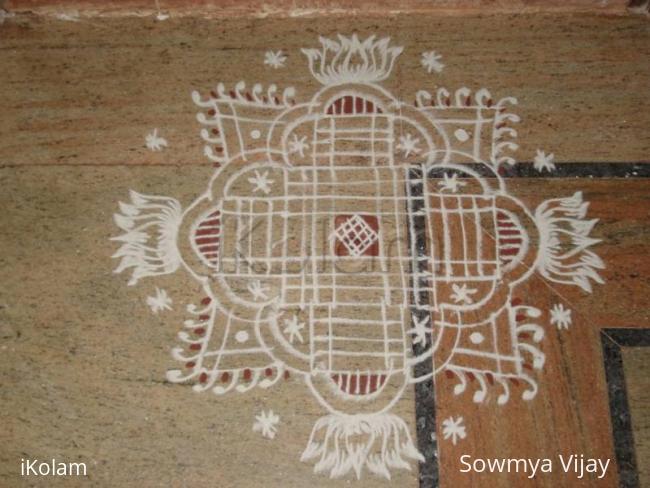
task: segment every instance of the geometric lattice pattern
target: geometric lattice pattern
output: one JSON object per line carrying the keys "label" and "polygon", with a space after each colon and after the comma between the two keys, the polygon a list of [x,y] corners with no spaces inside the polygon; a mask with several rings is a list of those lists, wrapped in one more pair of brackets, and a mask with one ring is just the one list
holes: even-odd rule
{"label": "geometric lattice pattern", "polygon": [[363,217],[358,214],[355,214],[349,217],[336,228],[333,234],[344,247],[349,255],[356,257],[363,255],[368,249],[376,243],[378,239],[378,235]]}

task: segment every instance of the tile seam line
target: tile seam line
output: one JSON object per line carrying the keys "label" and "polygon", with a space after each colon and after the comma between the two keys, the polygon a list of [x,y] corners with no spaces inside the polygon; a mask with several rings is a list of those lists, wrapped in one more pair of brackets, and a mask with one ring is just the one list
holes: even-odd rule
{"label": "tile seam line", "polygon": [[468,8],[381,9],[375,10],[353,8],[325,9],[311,8],[291,9],[280,9],[262,12],[239,10],[225,12],[215,9],[205,10],[170,8],[161,7],[160,11],[153,8],[135,8],[128,10],[98,10],[79,8],[73,5],[69,8],[56,9],[50,8],[35,8],[3,9],[20,17],[32,17],[48,19],[55,19],[62,14],[74,12],[78,15],[78,23],[84,21],[140,18],[145,19],[155,16],[161,11],[170,13],[176,19],[187,19],[221,20],[226,19],[296,19],[338,18],[349,17],[384,18],[392,16],[402,16],[423,15],[442,18],[455,17],[541,16],[552,16],[575,15],[610,18],[625,18],[634,15],[627,7],[594,8],[562,7],[552,8],[526,7],[493,9],[489,11],[482,7]]}
{"label": "tile seam line", "polygon": [[[504,171],[501,176],[507,178],[539,178],[543,179],[576,177],[581,178],[616,178],[625,179],[650,177],[650,161],[638,161],[634,162],[622,161],[576,162],[555,162],[556,170],[552,172],[538,172],[532,167],[533,163],[522,161],[511,167],[502,167]],[[0,169],[9,169],[39,167],[121,167],[125,168],[134,167],[140,168],[145,167],[199,167],[212,168],[209,163],[201,162],[193,163],[187,163],[29,163],[25,164],[17,163],[0,164]]]}
{"label": "tile seam line", "polygon": [[[628,396],[628,388],[623,361],[623,349],[630,347],[650,347],[650,341],[644,344],[644,338],[650,337],[650,328],[637,328],[632,334],[639,344],[638,346],[628,344],[622,345],[616,336],[625,329],[615,327],[601,329],[600,335],[601,341],[602,361],[601,365],[604,369],[605,377],[605,385],[607,393],[614,452],[618,468],[619,484],[620,488],[639,488],[637,447],[634,441],[634,429],[632,424],[630,406]],[[618,381],[621,385],[620,389],[616,387]]]}
{"label": "tile seam line", "polygon": [[[42,166],[123,166],[127,167],[132,166],[203,166],[210,167],[210,163],[195,163],[187,162],[185,163],[12,163],[0,164],[0,167],[19,167]],[[650,167],[650,162],[633,163],[619,162],[600,162],[596,163],[556,163],[556,167],[563,168],[577,167],[588,164],[595,166],[603,165],[601,166],[630,167]],[[551,176],[558,171],[550,172],[545,171],[542,173],[538,173],[538,176],[547,177]],[[457,163],[460,165],[466,165],[463,163]],[[443,163],[439,166],[445,166]],[[526,163],[517,163],[520,164],[528,164]]]}

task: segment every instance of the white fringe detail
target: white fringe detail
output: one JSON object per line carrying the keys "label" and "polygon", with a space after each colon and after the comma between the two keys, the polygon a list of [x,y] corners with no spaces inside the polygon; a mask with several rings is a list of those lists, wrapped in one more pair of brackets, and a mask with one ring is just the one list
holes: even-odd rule
{"label": "white fringe detail", "polygon": [[581,192],[577,192],[571,197],[547,200],[536,209],[535,216],[540,232],[540,253],[537,264],[539,272],[546,278],[557,283],[577,285],[590,294],[592,290],[590,279],[601,284],[605,283],[596,270],[605,268],[603,261],[594,253],[587,248],[601,241],[588,236],[599,219],[585,220],[589,202],[583,202]]}
{"label": "white fringe detail", "polygon": [[180,257],[176,244],[176,238],[182,215],[181,207],[178,201],[172,198],[156,196],[144,195],[130,190],[131,203],[118,202],[121,213],[114,214],[115,223],[126,233],[110,239],[124,243],[112,257],[122,259],[113,273],[120,273],[128,268],[134,268],[128,285],[135,285],[140,278],[172,273],[177,270],[181,262]]}
{"label": "white fringe detail", "polygon": [[389,468],[398,468],[410,470],[410,464],[405,458],[424,462],[424,458],[414,445],[407,424],[399,417],[392,414],[348,415],[327,415],[319,419],[314,426],[307,446],[301,457],[302,462],[318,458],[313,471],[317,473],[329,470],[330,478],[336,478],[344,476],[352,470],[360,480],[364,466],[371,472],[387,479],[391,478]]}
{"label": "white fringe detail", "polygon": [[314,78],[324,85],[330,85],[344,83],[377,83],[389,77],[396,59],[403,51],[403,47],[399,46],[389,47],[390,37],[376,40],[374,35],[362,41],[354,34],[348,37],[338,34],[338,41],[320,37],[321,49],[304,49],[300,50],[307,56],[309,63],[309,68]]}

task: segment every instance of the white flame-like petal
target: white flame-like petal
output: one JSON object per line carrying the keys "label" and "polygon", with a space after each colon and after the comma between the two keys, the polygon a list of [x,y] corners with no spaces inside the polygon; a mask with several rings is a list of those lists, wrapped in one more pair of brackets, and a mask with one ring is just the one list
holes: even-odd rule
{"label": "white flame-like petal", "polygon": [[355,33],[350,37],[338,35],[339,42],[320,36],[321,49],[302,49],[303,53],[308,57],[309,67],[312,74],[322,85],[332,85],[344,83],[376,83],[389,77],[396,58],[401,54],[403,47],[397,46],[389,47],[390,37],[376,40],[374,35],[361,42]]}
{"label": "white flame-like petal", "polygon": [[540,253],[537,264],[538,269],[545,278],[558,283],[576,285],[588,292],[592,291],[590,279],[603,285],[603,280],[596,270],[605,268],[603,261],[593,252],[587,248],[601,241],[588,236],[599,219],[585,220],[589,202],[583,202],[581,192],[577,192],[571,197],[547,200],[538,207],[535,213],[535,217],[540,231]]}
{"label": "white flame-like petal", "polygon": [[424,458],[414,445],[406,423],[399,417],[392,414],[346,415],[327,415],[319,419],[314,426],[307,446],[301,457],[301,461],[317,460],[314,470],[317,474],[328,470],[331,478],[338,478],[352,471],[360,478],[364,468],[377,475],[390,479],[390,468],[411,469],[407,458],[423,462]]}
{"label": "white flame-like petal", "polygon": [[142,277],[173,273],[180,266],[180,257],[176,244],[176,237],[181,218],[181,207],[178,201],[172,198],[156,196],[143,195],[131,190],[131,203],[119,203],[121,213],[114,214],[115,223],[126,233],[110,239],[124,243],[112,257],[122,259],[114,272],[119,273],[128,268],[133,268],[132,275],[129,285],[134,285]]}

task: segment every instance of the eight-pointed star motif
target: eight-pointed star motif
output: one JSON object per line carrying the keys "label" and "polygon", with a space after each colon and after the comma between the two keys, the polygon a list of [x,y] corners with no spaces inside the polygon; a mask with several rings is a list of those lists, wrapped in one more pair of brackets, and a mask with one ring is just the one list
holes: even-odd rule
{"label": "eight-pointed star motif", "polygon": [[459,417],[455,419],[453,416],[444,420],[442,424],[442,428],[443,436],[445,440],[450,439],[455,446],[459,439],[465,439],[467,435],[466,433],[466,429],[463,423],[463,417]]}
{"label": "eight-pointed star motif", "polygon": [[158,136],[158,130],[156,127],[152,132],[146,135],[145,139],[146,147],[152,151],[161,151],[163,148],[168,146],[167,140],[162,137]]}
{"label": "eight-pointed star motif", "polygon": [[155,296],[150,296],[146,298],[146,303],[154,314],[158,314],[160,312],[166,310],[172,310],[171,303],[172,305],[172,301],[165,290],[160,288],[156,287],[156,292]]}
{"label": "eight-pointed star motif", "polygon": [[279,416],[271,410],[267,412],[263,411],[259,414],[255,416],[255,421],[253,425],[253,432],[261,432],[262,436],[273,440],[277,432],[277,426],[280,420]]}
{"label": "eight-pointed star motif", "polygon": [[253,192],[262,191],[265,195],[271,192],[270,186],[274,180],[268,180],[268,171],[266,171],[261,175],[259,171],[255,170],[255,176],[248,178],[249,182],[254,185]]}
{"label": "eight-pointed star motif", "polygon": [[538,172],[542,172],[546,170],[550,172],[555,169],[554,158],[554,153],[546,154],[543,150],[538,149],[535,156],[533,161],[534,167]]}
{"label": "eight-pointed star motif", "polygon": [[291,319],[285,319],[284,323],[285,325],[283,332],[289,336],[288,340],[292,345],[297,338],[300,343],[305,342],[300,331],[303,329],[305,324],[301,322],[298,322],[298,319],[294,314]]}
{"label": "eight-pointed star motif", "polygon": [[264,64],[270,66],[275,69],[283,67],[285,63],[287,58],[281,50],[275,51],[270,50],[265,53]]}
{"label": "eight-pointed star motif", "polygon": [[466,284],[460,285],[456,284],[452,284],[452,288],[453,292],[451,295],[452,300],[456,303],[469,304],[473,304],[473,299],[469,296],[475,294],[478,290],[469,288]]}
{"label": "eight-pointed star motif", "polygon": [[439,60],[443,57],[434,51],[428,51],[421,54],[421,65],[426,69],[428,73],[437,72],[435,73],[440,73],[444,67],[444,63],[443,65]]}
{"label": "eight-pointed star motif", "polygon": [[296,134],[292,134],[293,139],[288,142],[289,150],[289,154],[298,153],[300,157],[304,157],[304,151],[309,148],[309,144],[306,142],[307,136],[304,136],[299,139]]}
{"label": "eight-pointed star motif", "polygon": [[438,186],[440,187],[441,191],[449,191],[453,193],[457,193],[460,187],[465,186],[466,183],[458,180],[457,177],[458,175],[455,173],[450,176],[445,172],[443,176],[443,181],[438,182]]}
{"label": "eight-pointed star motif", "polygon": [[407,133],[406,136],[399,136],[399,142],[396,147],[397,150],[402,152],[405,157],[409,157],[410,153],[417,154],[421,151],[417,146],[419,142],[419,138],[415,138],[409,133]]}
{"label": "eight-pointed star motif", "polygon": [[269,299],[267,293],[269,290],[269,288],[261,284],[260,280],[256,280],[249,283],[247,287],[253,298],[255,302],[259,300],[265,301]]}
{"label": "eight-pointed star motif", "polygon": [[556,325],[560,329],[568,329],[571,324],[572,324],[571,309],[566,309],[563,304],[559,303],[554,305],[550,312],[551,317],[550,320],[551,325]]}

